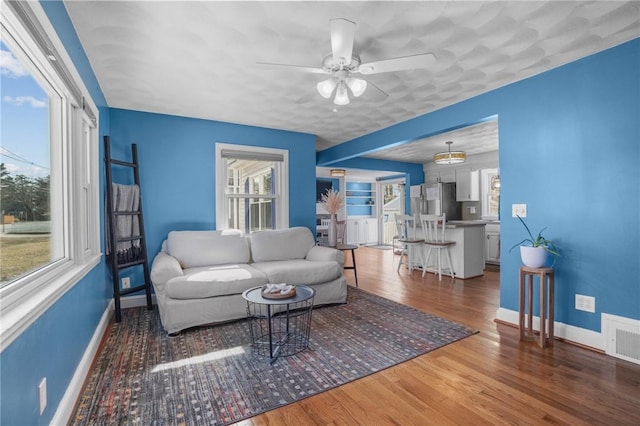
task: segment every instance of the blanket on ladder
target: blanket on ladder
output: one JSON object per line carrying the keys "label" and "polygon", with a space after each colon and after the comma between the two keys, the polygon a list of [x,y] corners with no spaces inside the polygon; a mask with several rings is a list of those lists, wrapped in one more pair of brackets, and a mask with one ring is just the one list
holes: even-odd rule
{"label": "blanket on ladder", "polygon": [[[118,264],[124,264],[139,260],[141,256],[141,248],[140,239],[134,237],[140,237],[139,214],[117,214],[115,217],[115,224],[116,236],[118,240],[125,239],[131,239],[131,240],[118,242],[116,246],[116,258]],[[139,203],[140,193],[138,185],[125,185],[113,183],[111,188],[112,192],[112,205],[115,212],[139,212],[140,201]],[[107,254],[109,254],[111,248],[109,243],[110,239],[107,237]]]}

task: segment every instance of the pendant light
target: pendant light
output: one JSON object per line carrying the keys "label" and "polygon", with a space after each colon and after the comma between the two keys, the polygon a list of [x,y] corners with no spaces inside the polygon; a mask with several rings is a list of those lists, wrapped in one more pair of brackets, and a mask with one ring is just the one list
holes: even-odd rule
{"label": "pendant light", "polygon": [[451,151],[451,145],[454,141],[447,141],[446,143],[448,146],[448,151],[435,154],[433,157],[435,164],[443,165],[447,165],[463,163],[466,159],[466,155],[464,151]]}

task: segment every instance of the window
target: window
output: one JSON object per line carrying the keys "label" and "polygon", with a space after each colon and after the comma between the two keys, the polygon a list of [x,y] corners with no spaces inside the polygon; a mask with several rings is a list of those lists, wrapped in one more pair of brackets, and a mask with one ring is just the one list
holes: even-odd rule
{"label": "window", "polygon": [[49,24],[39,4],[30,2],[9,2],[0,12],[2,16],[0,39],[2,103],[0,153],[0,296],[1,350],[5,347],[67,290],[99,262],[99,234],[97,137],[95,108],[77,75],[70,72],[70,59],[60,54],[64,49],[52,30],[46,31],[42,22]]}
{"label": "window", "polygon": [[239,229],[247,233],[255,231],[288,227],[288,152],[284,150],[217,143],[216,148],[216,229]]}
{"label": "window", "polygon": [[60,150],[61,136],[54,123],[61,114],[62,99],[38,70],[21,61],[18,48],[13,49],[4,43],[4,34],[0,46],[3,61],[0,82],[2,89],[2,139],[0,143],[1,194],[0,201],[2,229],[0,240],[0,288],[8,285],[14,281],[62,258],[65,250],[63,239],[54,236],[62,219],[61,215],[50,207],[58,204],[61,194],[50,186],[51,181],[60,181],[61,164],[59,158],[52,161],[50,152]]}
{"label": "window", "polygon": [[499,219],[500,189],[500,178],[498,169],[481,169],[481,180],[482,184],[481,188],[482,196],[482,219],[495,220]]}

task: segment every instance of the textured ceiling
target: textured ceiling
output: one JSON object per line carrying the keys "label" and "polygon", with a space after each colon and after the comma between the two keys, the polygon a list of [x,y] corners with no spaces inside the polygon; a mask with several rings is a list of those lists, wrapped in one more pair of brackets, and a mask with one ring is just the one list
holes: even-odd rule
{"label": "textured ceiling", "polygon": [[[640,36],[640,3],[604,1],[590,2],[571,1],[463,2],[192,2],[64,1],[68,11],[109,105],[114,107],[298,131],[317,135],[317,151],[528,77]],[[314,85],[327,76],[267,69],[256,65],[257,61],[320,67],[324,56],[330,53],[329,18],[341,17],[357,22],[354,50],[364,62],[428,52],[434,53],[438,61],[430,68],[366,76],[368,80],[390,95],[383,101],[373,98],[371,89],[342,108],[318,95]],[[433,155],[416,144],[380,152],[374,157],[416,162],[413,154]],[[453,149],[482,150],[456,138]],[[484,125],[467,131],[491,135]],[[486,143],[497,149],[495,138]]]}
{"label": "textured ceiling", "polygon": [[439,152],[445,152],[448,148],[446,141],[452,141],[451,148],[452,151],[458,151],[463,150],[468,155],[473,155],[498,150],[499,145],[498,128],[498,120],[494,119],[480,123],[412,142],[372,154],[367,154],[365,157],[399,161],[407,161],[424,164],[433,160],[433,155]]}

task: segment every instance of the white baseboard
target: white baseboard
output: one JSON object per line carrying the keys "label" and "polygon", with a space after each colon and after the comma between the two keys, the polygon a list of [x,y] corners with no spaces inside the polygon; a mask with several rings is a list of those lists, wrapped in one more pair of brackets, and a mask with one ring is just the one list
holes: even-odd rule
{"label": "white baseboard", "polygon": [[[598,350],[604,351],[605,347],[604,337],[601,333],[581,328],[555,321],[554,324],[554,335],[559,338]],[[518,326],[519,322],[519,312],[503,308],[499,308],[496,313],[496,319],[500,321]],[[539,317],[533,316],[533,325],[535,330],[539,331]]]}
{"label": "white baseboard", "polygon": [[114,311],[114,304],[113,299],[108,305],[104,312],[98,325],[70,382],[61,400],[50,424],[53,425],[66,425],[71,417],[76,402],[82,390],[82,387],[98,350],[100,343],[109,323]]}
{"label": "white baseboard", "polygon": [[[145,293],[140,295],[128,296],[121,298],[121,309],[133,308],[134,307],[146,306],[146,297]],[[152,302],[154,305],[157,304],[155,294],[152,294]]]}

